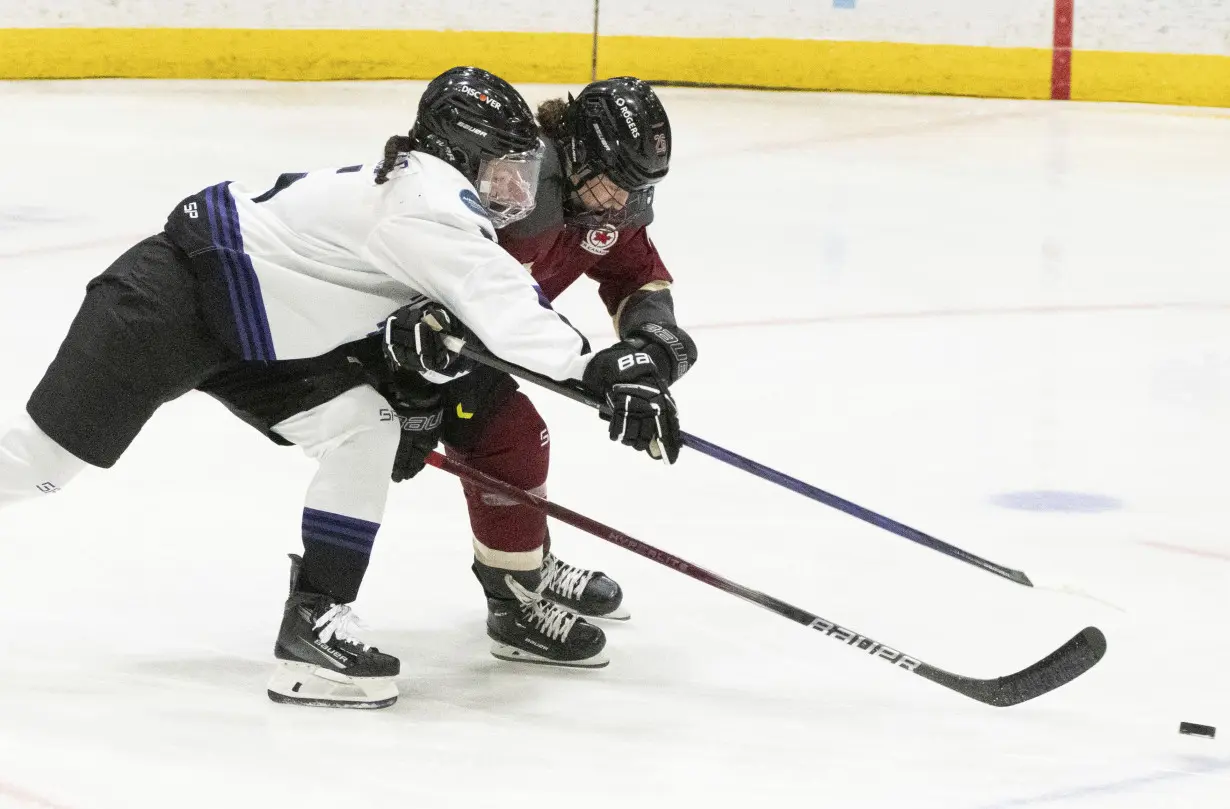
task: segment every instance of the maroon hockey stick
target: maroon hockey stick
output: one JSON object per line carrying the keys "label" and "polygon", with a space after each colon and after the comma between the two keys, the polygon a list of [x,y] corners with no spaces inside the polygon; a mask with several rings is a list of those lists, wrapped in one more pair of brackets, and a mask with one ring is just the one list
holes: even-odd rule
{"label": "maroon hockey stick", "polygon": [[963,695],[992,706],[1010,706],[1032,699],[1066,684],[1092,668],[1104,656],[1107,646],[1103,633],[1097,627],[1087,627],[1047,657],[1014,674],[992,679],[977,679],[950,673],[834,622],[796,607],[767,594],[748,588],[582,515],[433,451],[426,462],[479,488],[533,508],[587,533],[617,545],[704,583],[741,598],[839,641],[865,654],[883,660]]}

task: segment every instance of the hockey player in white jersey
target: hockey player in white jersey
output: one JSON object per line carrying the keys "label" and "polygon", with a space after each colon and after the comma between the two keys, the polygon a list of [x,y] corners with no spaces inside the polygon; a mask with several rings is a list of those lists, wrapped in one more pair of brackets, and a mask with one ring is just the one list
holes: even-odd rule
{"label": "hockey player in white jersey", "polygon": [[[541,150],[531,113],[515,89],[484,71],[466,68],[447,71],[429,85],[408,138],[410,152],[386,154],[385,163],[282,176],[267,190],[222,183],[186,198],[171,213],[164,231],[133,246],[87,286],[86,297],[57,354],[21,415],[0,437],[0,505],[61,490],[84,466],[111,467],[160,405],[239,369],[315,358],[372,332],[390,313],[425,296],[455,311],[491,352],[556,379],[577,379],[613,403],[627,443],[640,449],[653,442],[673,461],[680,446],[674,405],[648,357],[622,342],[592,354],[582,337],[553,311],[527,272],[495,243],[495,227],[530,210]],[[307,495],[303,530],[326,546],[356,550],[364,560],[337,580],[331,564],[309,565],[310,546],[295,573],[274,652],[286,667],[271,683],[270,696],[288,701],[380,708],[395,701],[399,661],[357,639],[350,608],[384,509],[383,489],[358,503],[336,484],[339,469],[389,479],[399,424],[387,418],[388,402],[368,386],[335,395],[313,413],[286,419],[274,428],[281,438],[304,447],[322,466]],[[329,432],[330,411],[354,427],[339,435]],[[371,414],[368,422],[353,417],[356,410]]]}

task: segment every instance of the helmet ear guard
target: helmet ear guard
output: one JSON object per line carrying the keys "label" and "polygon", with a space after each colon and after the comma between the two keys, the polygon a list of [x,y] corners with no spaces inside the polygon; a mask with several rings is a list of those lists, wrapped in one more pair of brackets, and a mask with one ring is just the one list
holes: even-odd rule
{"label": "helmet ear guard", "polygon": [[454,150],[446,140],[431,132],[420,132],[417,125],[410,130],[409,136],[416,151],[421,151],[436,157],[451,165],[463,174],[468,176],[467,167],[467,159],[464,153],[459,150]]}

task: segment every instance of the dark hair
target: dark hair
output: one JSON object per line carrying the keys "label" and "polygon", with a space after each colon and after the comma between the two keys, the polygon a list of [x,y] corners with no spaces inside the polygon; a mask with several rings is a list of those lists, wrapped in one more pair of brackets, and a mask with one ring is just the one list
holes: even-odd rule
{"label": "dark hair", "polygon": [[400,153],[412,151],[412,139],[406,135],[394,135],[387,140],[384,149],[384,159],[378,167],[375,176],[375,182],[378,186],[388,181],[388,175],[394,167]]}
{"label": "dark hair", "polygon": [[542,102],[538,107],[536,115],[542,135],[552,140],[562,140],[564,120],[568,109],[568,102],[557,98]]}

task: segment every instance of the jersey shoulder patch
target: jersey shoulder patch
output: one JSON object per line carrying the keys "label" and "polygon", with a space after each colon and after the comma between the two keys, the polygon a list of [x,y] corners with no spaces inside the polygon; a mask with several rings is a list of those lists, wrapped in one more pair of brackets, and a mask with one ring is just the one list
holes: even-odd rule
{"label": "jersey shoulder patch", "polygon": [[581,239],[581,248],[594,255],[601,256],[606,256],[619,240],[620,233],[617,229],[610,227],[602,227],[588,230]]}
{"label": "jersey shoulder patch", "polygon": [[477,223],[483,236],[492,241],[497,241],[496,233],[488,213],[474,191],[468,187],[460,191],[458,196],[463,205],[471,212],[477,216],[481,221]]}
{"label": "jersey shoulder patch", "polygon": [[459,197],[463,204],[473,212],[478,215],[486,219],[489,218],[488,213],[483,206],[476,193],[468,187],[459,191]]}

